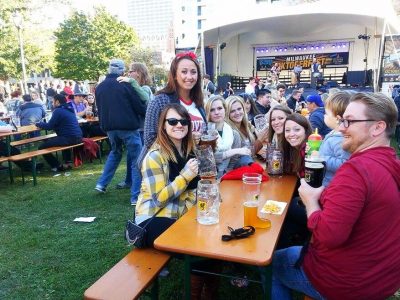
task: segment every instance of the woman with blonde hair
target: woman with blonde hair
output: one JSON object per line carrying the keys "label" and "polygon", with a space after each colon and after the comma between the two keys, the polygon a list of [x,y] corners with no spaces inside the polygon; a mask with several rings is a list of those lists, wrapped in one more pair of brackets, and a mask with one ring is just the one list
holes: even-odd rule
{"label": "woman with blonde hair", "polygon": [[239,132],[231,127],[226,121],[226,106],[224,98],[221,96],[212,96],[206,104],[206,109],[207,121],[210,122],[215,123],[218,133],[217,146],[216,151],[214,154],[218,172],[218,178],[220,178],[227,172],[235,168],[241,155],[250,155],[251,153],[249,149],[245,147],[241,147],[241,140]]}
{"label": "woman with blonde hair", "polygon": [[[263,147],[263,142],[266,138],[266,131],[260,134],[260,138],[256,138],[252,131],[252,127],[249,121],[245,110],[245,106],[244,102],[242,98],[238,96],[230,96],[225,100],[227,105],[226,120],[228,124],[230,124],[233,129],[237,130],[240,136],[241,140],[241,147],[254,148],[254,153],[258,153]],[[254,160],[250,156],[246,155],[241,157],[239,161],[239,166],[251,164]]]}

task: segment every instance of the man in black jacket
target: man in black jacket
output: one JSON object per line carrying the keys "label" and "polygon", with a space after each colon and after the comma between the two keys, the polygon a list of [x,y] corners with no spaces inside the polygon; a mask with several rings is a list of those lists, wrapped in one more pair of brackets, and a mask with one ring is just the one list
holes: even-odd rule
{"label": "man in black jacket", "polygon": [[108,184],[110,183],[121,160],[123,150],[122,146],[125,145],[132,162],[131,166],[132,174],[131,199],[131,203],[134,204],[139,193],[141,181],[140,171],[136,166],[136,162],[142,148],[142,143],[138,129],[140,128],[140,118],[145,116],[146,108],[144,95],[133,89],[129,83],[119,83],[116,79],[124,73],[125,67],[124,62],[119,59],[111,59],[109,66],[109,71],[106,79],[97,86],[95,93],[96,102],[98,110],[99,119],[102,130],[106,132],[109,138],[112,148],[105,164],[103,172],[96,185],[95,189],[100,192],[104,193]]}

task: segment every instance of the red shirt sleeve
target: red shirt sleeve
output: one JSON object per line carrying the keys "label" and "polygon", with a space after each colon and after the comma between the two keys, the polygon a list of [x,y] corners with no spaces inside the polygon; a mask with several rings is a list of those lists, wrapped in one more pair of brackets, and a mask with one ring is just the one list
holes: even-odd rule
{"label": "red shirt sleeve", "polygon": [[308,228],[312,231],[315,241],[323,245],[328,248],[334,248],[339,247],[345,243],[351,234],[353,226],[359,217],[365,203],[366,196],[366,191],[368,191],[368,183],[360,170],[354,167],[348,162],[340,168],[329,186],[321,195],[320,202],[323,210],[312,213],[308,220]]}

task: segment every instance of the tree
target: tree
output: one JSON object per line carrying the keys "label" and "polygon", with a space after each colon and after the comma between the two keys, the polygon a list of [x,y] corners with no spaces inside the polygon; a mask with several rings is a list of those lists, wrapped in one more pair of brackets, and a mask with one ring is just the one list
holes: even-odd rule
{"label": "tree", "polygon": [[[38,13],[43,11],[43,8],[51,5],[63,3],[68,3],[68,1],[62,0],[16,0],[12,1],[6,0],[0,0],[0,79],[6,80],[10,78],[22,79],[22,68],[17,30],[14,25],[12,19],[13,12],[17,10],[22,14],[24,19],[23,30],[23,34],[25,57],[25,62],[28,75],[32,72],[39,73],[45,69],[51,68],[52,62],[52,53],[45,53],[44,49],[52,48],[48,42],[43,42],[43,36],[47,34],[50,38],[52,32],[37,29],[37,25]],[[45,18],[40,19],[45,20]]]}
{"label": "tree", "polygon": [[148,67],[149,73],[153,80],[153,84],[157,86],[162,85],[167,81],[168,71],[159,65],[160,62],[155,60],[155,52],[151,50],[138,47],[133,47],[131,53],[131,60],[135,62],[139,62],[143,63]]}
{"label": "tree", "polygon": [[63,78],[67,78],[77,80],[97,80],[99,76],[105,74],[107,71],[109,60],[113,58],[120,58],[128,62],[130,55],[130,49],[135,45],[139,45],[139,38],[132,28],[117,19],[106,12],[104,8],[101,7],[96,9],[94,17],[76,12],[67,20],[61,24],[55,35],[57,39],[55,46],[56,50],[55,60],[56,64],[56,70],[55,75]]}

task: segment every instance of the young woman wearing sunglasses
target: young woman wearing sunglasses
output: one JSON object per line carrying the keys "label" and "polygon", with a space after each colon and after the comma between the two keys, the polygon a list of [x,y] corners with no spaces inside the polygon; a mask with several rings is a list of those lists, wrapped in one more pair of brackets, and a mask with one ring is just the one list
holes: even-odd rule
{"label": "young woman wearing sunglasses", "polygon": [[196,200],[195,195],[198,179],[198,163],[193,153],[192,124],[189,114],[185,108],[179,104],[167,104],[165,108],[161,113],[158,124],[157,137],[155,142],[145,157],[142,166],[142,182],[141,189],[136,207],[136,214],[135,221],[142,227],[149,222],[151,217],[162,207],[164,207],[149,224],[146,228],[148,233],[147,240],[147,245],[151,246],[156,238],[170,226],[191,207],[195,204]]}

